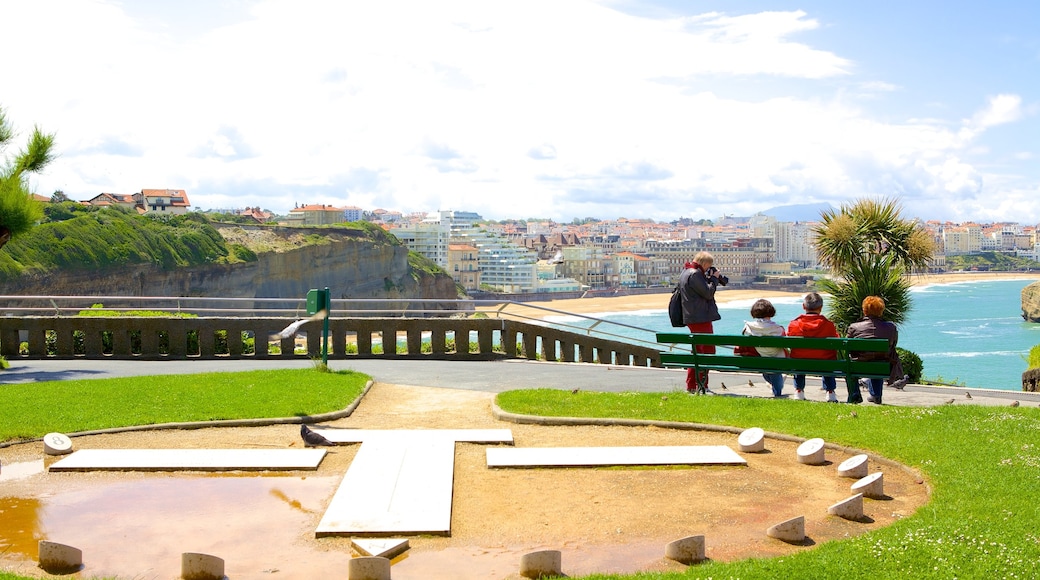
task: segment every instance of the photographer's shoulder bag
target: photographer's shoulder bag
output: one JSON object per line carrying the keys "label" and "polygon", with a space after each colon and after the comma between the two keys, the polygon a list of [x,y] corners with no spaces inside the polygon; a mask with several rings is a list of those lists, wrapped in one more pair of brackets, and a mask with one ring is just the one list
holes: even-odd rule
{"label": "photographer's shoulder bag", "polygon": [[671,324],[674,327],[684,327],[683,318],[682,302],[680,289],[677,285],[671,296],[668,307],[668,312]]}

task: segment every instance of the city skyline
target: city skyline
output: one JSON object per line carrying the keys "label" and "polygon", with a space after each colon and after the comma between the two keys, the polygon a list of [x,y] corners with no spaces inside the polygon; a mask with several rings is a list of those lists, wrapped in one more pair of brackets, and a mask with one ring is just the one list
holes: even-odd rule
{"label": "city skyline", "polygon": [[58,159],[31,184],[43,196],[60,189],[75,199],[141,187],[187,189],[196,209],[258,205],[283,214],[299,202],[437,211],[463,208],[497,220],[509,217],[673,219],[744,215],[791,204],[848,202],[863,197],[899,198],[907,216],[953,221],[1040,223],[1040,80],[1039,5],[1012,1],[891,3],[755,2],[584,1],[506,3],[408,2],[370,4],[239,0],[146,2],[0,0],[4,20],[33,24],[13,27],[0,40],[0,51],[20,55],[33,45],[32,58],[9,59],[1,106],[23,134],[36,125],[57,135]]}

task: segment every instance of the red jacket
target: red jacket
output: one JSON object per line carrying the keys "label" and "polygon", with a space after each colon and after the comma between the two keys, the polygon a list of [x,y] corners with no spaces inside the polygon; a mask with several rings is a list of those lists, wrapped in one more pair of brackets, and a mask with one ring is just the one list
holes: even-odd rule
{"label": "red jacket", "polygon": [[[834,324],[821,314],[807,313],[799,316],[790,322],[787,332],[788,336],[821,337],[839,337],[838,333]],[[792,348],[790,352],[790,358],[837,359],[837,354],[835,350],[812,349]]]}

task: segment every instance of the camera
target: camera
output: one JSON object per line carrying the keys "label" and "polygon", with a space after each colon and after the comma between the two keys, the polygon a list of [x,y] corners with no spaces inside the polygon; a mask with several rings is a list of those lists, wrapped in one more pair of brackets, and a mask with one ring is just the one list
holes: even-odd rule
{"label": "camera", "polygon": [[712,265],[706,272],[709,277],[714,276],[717,280],[719,285],[724,286],[728,284],[729,280],[727,276],[720,274],[718,269]]}

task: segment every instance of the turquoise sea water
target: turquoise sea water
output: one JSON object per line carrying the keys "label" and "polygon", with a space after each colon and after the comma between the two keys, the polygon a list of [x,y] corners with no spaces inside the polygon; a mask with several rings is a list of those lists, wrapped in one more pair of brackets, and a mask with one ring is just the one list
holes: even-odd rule
{"label": "turquoise sea water", "polygon": [[[1025,358],[1032,347],[1040,343],[1040,324],[1024,322],[1021,315],[1021,290],[1035,280],[972,281],[971,282],[915,287],[912,294],[913,306],[907,321],[900,328],[899,346],[914,352],[922,358],[925,377],[972,387],[1017,391],[1021,389],[1021,375],[1027,366]],[[592,316],[657,331],[672,331],[665,311],[668,295],[662,295],[662,309],[626,313],[606,313]],[[735,334],[740,332],[753,299],[719,304],[722,319],[715,324],[716,334]],[[802,313],[800,296],[771,299],[777,310],[776,321],[786,326],[791,319]],[[632,336],[646,338],[646,334],[633,332]]]}

